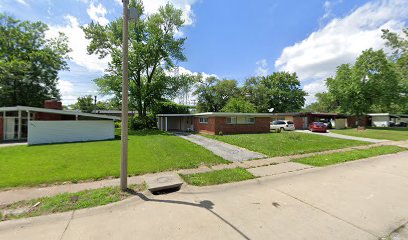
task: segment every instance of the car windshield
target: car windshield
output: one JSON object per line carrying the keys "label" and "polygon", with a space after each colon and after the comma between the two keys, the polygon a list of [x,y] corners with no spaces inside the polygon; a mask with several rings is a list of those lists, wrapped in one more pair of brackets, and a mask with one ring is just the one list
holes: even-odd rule
{"label": "car windshield", "polygon": [[287,121],[287,124],[295,124],[291,121]]}
{"label": "car windshield", "polygon": [[314,125],[319,126],[325,126],[323,122],[314,122]]}

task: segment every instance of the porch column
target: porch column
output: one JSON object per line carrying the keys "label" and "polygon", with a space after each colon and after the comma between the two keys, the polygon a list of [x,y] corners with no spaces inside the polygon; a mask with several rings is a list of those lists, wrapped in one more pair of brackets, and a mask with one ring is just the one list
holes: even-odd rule
{"label": "porch column", "polygon": [[21,110],[19,110],[18,113],[18,140],[21,140],[21,136],[22,124],[22,117]]}
{"label": "porch column", "polygon": [[28,134],[28,131],[31,118],[30,120],[31,117],[30,112],[31,111],[27,111],[27,131],[26,135],[27,133],[26,137],[28,141],[29,132]]}
{"label": "porch column", "polygon": [[165,117],[165,131],[169,130],[168,129],[168,117]]}
{"label": "porch column", "polygon": [[6,111],[3,111],[3,136],[1,136],[3,141],[5,140],[6,132]]}
{"label": "porch column", "polygon": [[76,115],[76,121],[78,121],[78,115]]}

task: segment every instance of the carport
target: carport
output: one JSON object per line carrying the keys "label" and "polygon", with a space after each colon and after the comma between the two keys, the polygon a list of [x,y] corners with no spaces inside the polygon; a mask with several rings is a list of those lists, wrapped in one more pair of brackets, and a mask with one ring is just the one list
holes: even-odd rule
{"label": "carport", "polygon": [[194,131],[193,118],[193,114],[157,114],[157,128],[161,130],[168,131]]}

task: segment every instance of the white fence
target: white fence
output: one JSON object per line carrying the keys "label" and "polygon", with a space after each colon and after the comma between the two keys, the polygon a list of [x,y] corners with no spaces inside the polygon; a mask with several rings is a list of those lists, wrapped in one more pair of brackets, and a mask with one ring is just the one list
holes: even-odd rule
{"label": "white fence", "polygon": [[30,121],[28,125],[28,140],[27,138],[28,145],[43,144],[52,143],[73,142],[84,141],[105,140],[114,138],[114,122],[110,120],[85,120],[81,121]]}

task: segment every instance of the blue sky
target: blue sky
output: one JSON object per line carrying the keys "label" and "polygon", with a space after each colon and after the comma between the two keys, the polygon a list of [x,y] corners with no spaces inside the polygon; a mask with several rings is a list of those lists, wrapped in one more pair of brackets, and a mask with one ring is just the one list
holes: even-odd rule
{"label": "blue sky", "polygon": [[[307,103],[314,102],[314,94],[325,90],[324,79],[334,74],[336,66],[343,63],[352,63],[362,50],[372,47],[376,49],[385,47],[381,37],[381,28],[388,28],[398,32],[407,24],[408,14],[408,5],[406,0],[310,0],[306,1],[286,0],[257,0],[253,1],[235,0],[144,0],[147,15],[157,11],[158,7],[168,1],[184,11],[185,25],[182,30],[182,34],[187,37],[185,52],[189,61],[180,64],[181,70],[194,73],[214,74],[221,78],[237,79],[241,84],[249,76],[270,74],[275,71],[284,71],[297,72],[303,88],[308,92]],[[45,22],[51,27],[48,36],[54,36],[59,30],[69,35],[70,45],[73,50],[69,63],[71,71],[60,73],[60,87],[63,97],[63,104],[75,103],[76,97],[88,94],[97,94],[97,89],[92,80],[102,75],[108,59],[101,60],[94,56],[86,55],[86,42],[79,26],[89,23],[93,20],[105,25],[121,15],[121,0],[1,0],[0,10],[20,19]]]}

